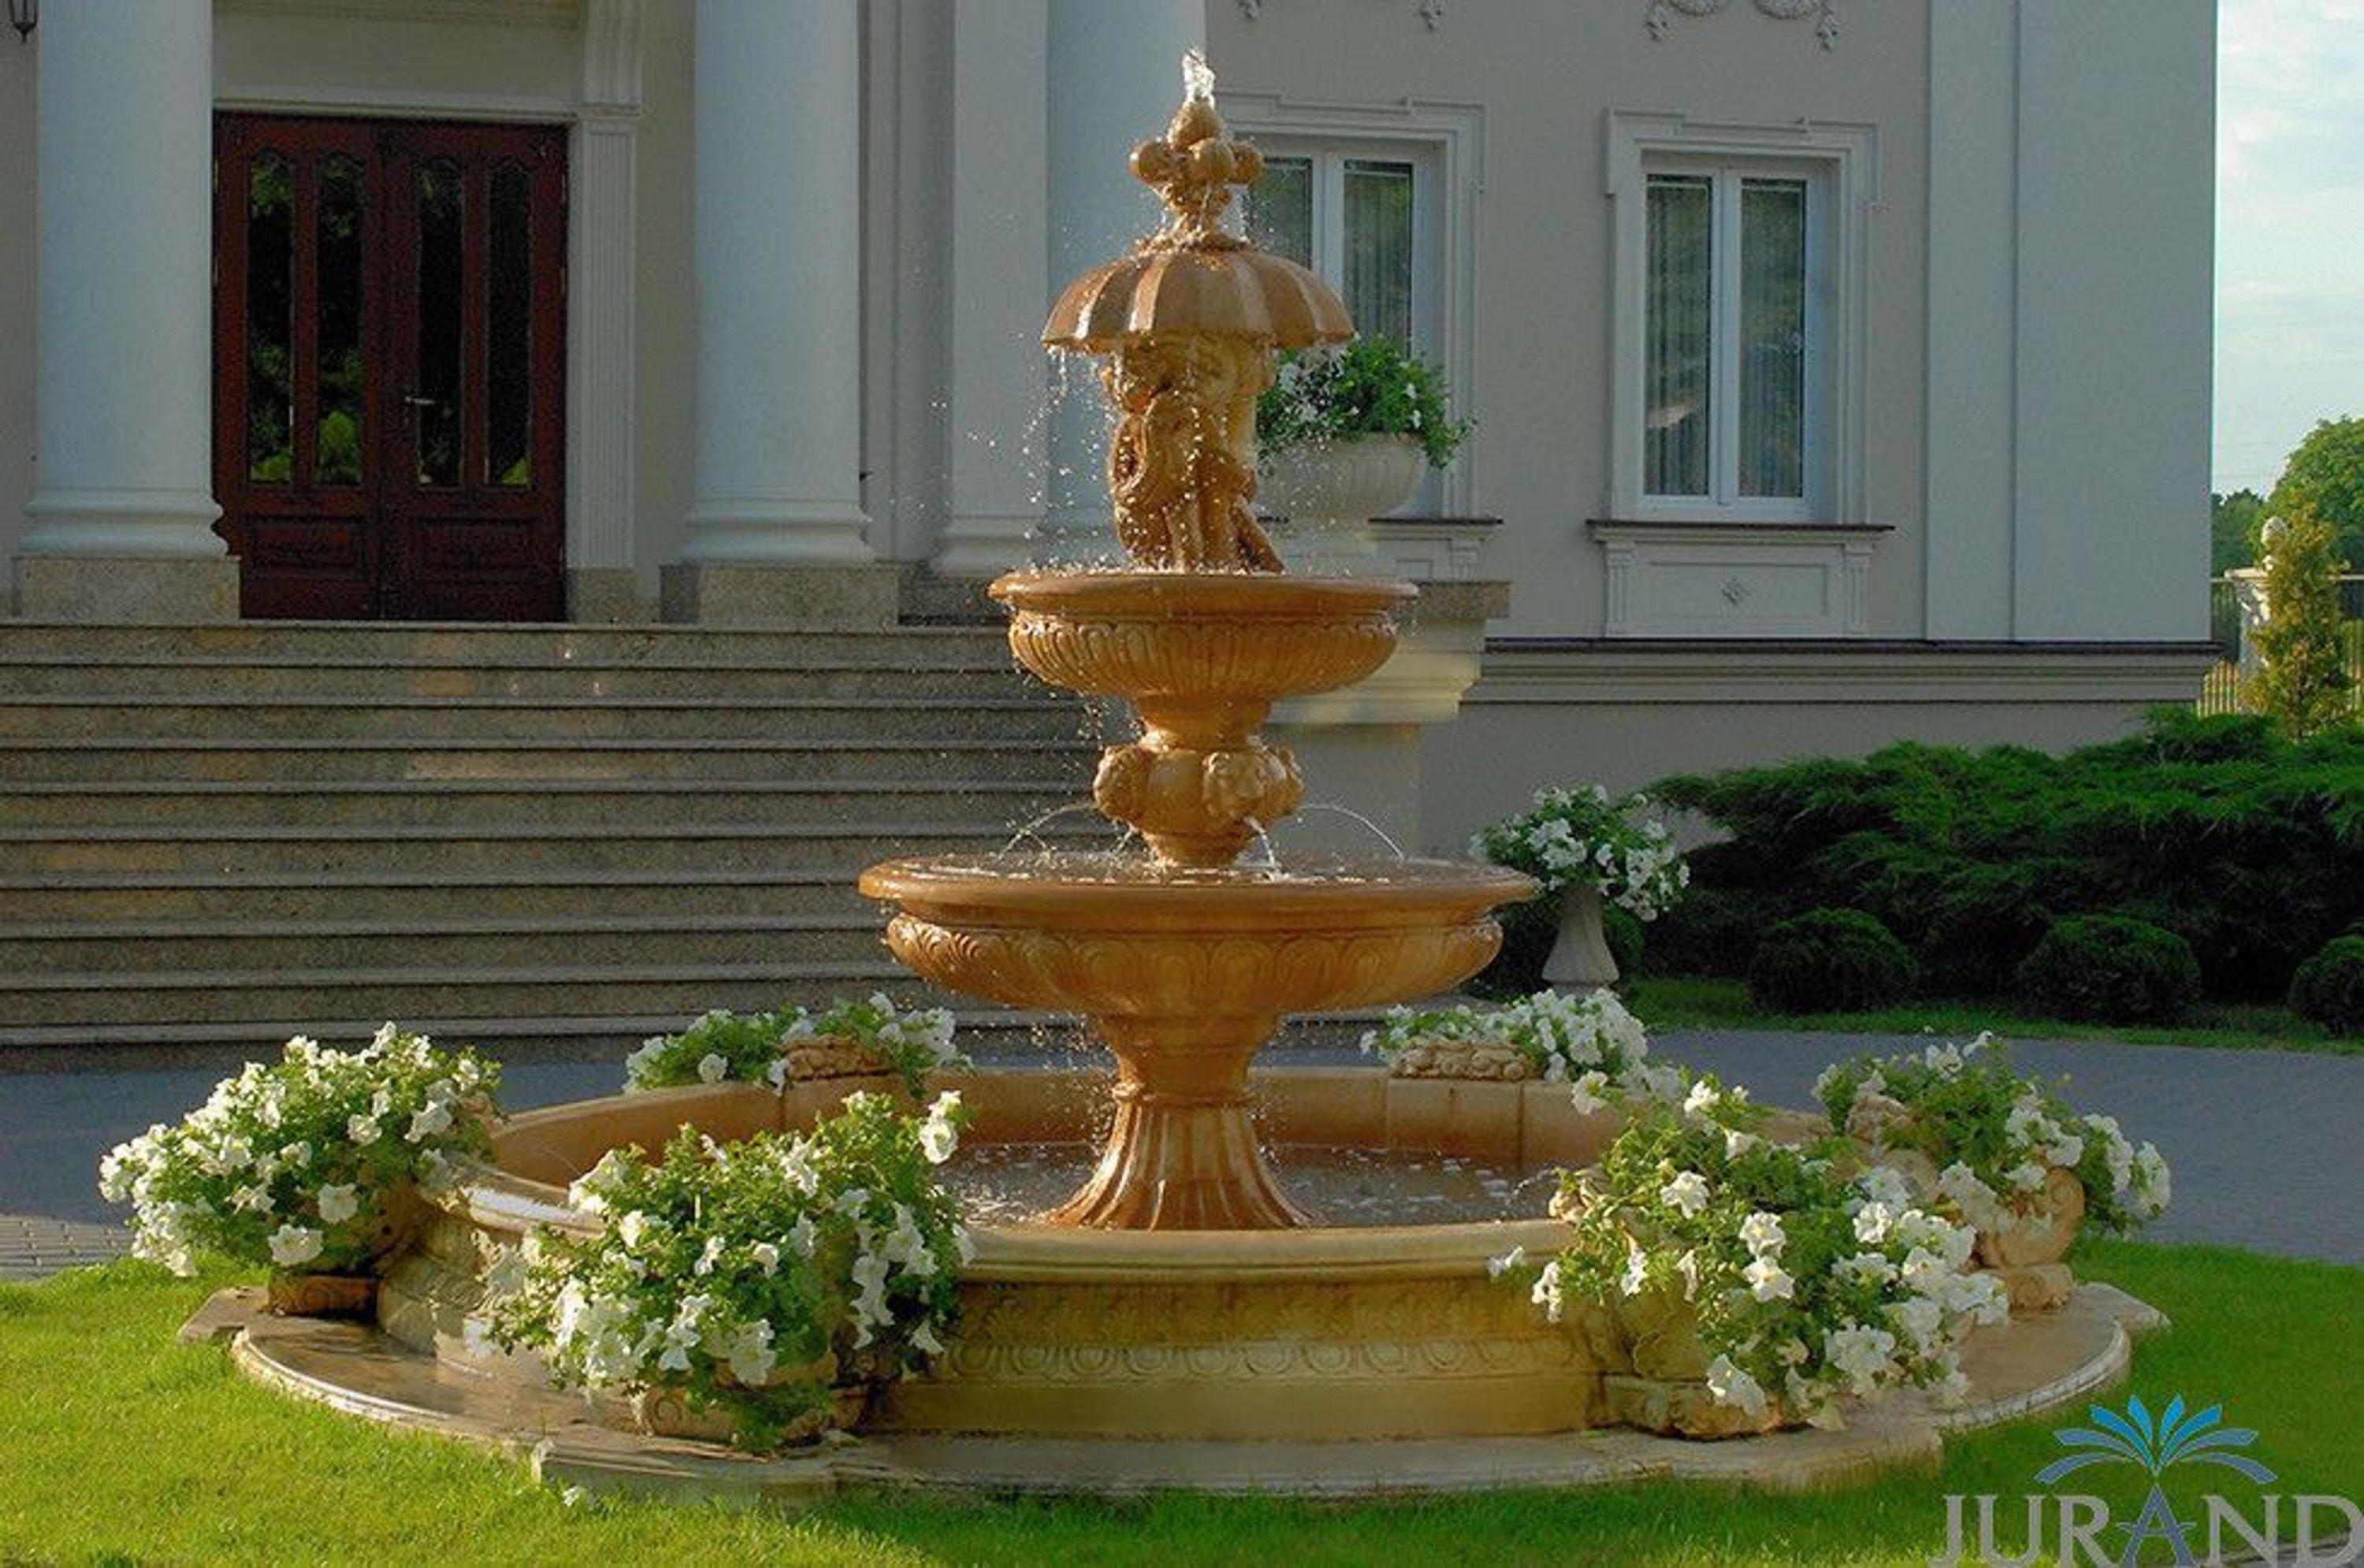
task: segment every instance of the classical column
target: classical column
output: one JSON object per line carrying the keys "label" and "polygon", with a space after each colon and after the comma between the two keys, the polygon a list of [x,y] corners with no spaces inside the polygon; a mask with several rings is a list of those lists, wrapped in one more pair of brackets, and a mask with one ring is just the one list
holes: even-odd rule
{"label": "classical column", "polygon": [[36,419],[36,486],[17,561],[20,610],[31,618],[115,620],[229,618],[237,613],[237,566],[210,526],[220,511],[211,495],[211,5],[131,6],[69,3],[46,8],[39,30]]}
{"label": "classical column", "polygon": [[636,287],[637,159],[642,90],[642,0],[591,0],[585,6],[580,106],[570,140],[568,354],[567,597],[570,620],[626,621],[641,614],[634,582]]}
{"label": "classical column", "polygon": [[1044,351],[1040,342],[1041,315],[1032,306],[1046,276],[1047,6],[1043,0],[955,0],[953,8],[948,429],[946,517],[934,562],[937,571],[951,576],[989,576],[1024,563],[1043,518]]}
{"label": "classical column", "polygon": [[859,491],[861,378],[859,256],[861,97],[857,0],[697,0],[694,61],[694,158],[697,358],[695,381],[694,494],[681,569],[667,569],[666,616],[698,620],[858,620],[880,618],[877,586],[885,571],[885,617],[892,617],[892,572],[874,566]]}
{"label": "classical column", "polygon": [[[1135,143],[1162,132],[1181,88],[1180,65],[1185,50],[1204,47],[1206,0],[1051,0],[1049,17],[1049,283],[1045,308],[1074,277],[1118,256],[1158,222],[1158,206],[1130,172],[1127,159]],[[1089,369],[1079,363],[1065,366],[1066,391],[1054,397],[1046,425],[1048,461],[1046,514],[1038,555],[1056,560],[1116,554],[1105,481],[1107,418]]]}

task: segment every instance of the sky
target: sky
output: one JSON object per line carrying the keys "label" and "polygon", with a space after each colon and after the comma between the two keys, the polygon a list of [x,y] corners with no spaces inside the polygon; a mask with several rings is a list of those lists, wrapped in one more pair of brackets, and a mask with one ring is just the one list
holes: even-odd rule
{"label": "sky", "polygon": [[2291,449],[2322,418],[2364,416],[2364,0],[2220,0],[2217,107],[2217,214],[2213,489],[2268,491]]}

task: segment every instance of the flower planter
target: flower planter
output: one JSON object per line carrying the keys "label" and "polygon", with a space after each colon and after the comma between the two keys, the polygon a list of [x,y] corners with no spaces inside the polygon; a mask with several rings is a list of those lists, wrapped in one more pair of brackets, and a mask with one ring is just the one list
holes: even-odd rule
{"label": "flower planter", "polygon": [[1976,1261],[2003,1283],[2014,1312],[2051,1311],[2064,1305],[2074,1291],[2074,1275],[2064,1260],[2075,1241],[2087,1206],[2083,1184],[2073,1172],[2057,1166],[2048,1169],[2046,1181],[2026,1214],[2015,1215],[2002,1227],[1977,1232]]}
{"label": "flower planter", "polygon": [[1602,905],[1599,890],[1589,883],[1571,884],[1562,891],[1558,935],[1541,972],[1545,981],[1560,989],[1596,989],[1611,984],[1618,977],[1618,970],[1607,946],[1602,921]]}
{"label": "flower planter", "polygon": [[1369,520],[1399,509],[1418,491],[1427,463],[1419,441],[1408,436],[1375,436],[1348,440],[1309,442],[1267,454],[1257,489],[1258,506],[1284,520],[1276,529],[1291,571],[1307,573],[1351,573],[1380,563]]}
{"label": "flower planter", "polygon": [[1697,1316],[1691,1303],[1676,1292],[1646,1291],[1632,1296],[1612,1296],[1609,1305],[1623,1370],[1613,1368],[1603,1378],[1609,1414],[1613,1420],[1645,1430],[1689,1438],[1711,1440],[1753,1435],[1800,1423],[1787,1417],[1777,1401],[1756,1415],[1716,1400],[1705,1384],[1708,1358],[1698,1336]]}
{"label": "flower planter", "polygon": [[[709,1403],[702,1408],[695,1407],[686,1390],[676,1385],[657,1385],[637,1391],[631,1401],[634,1422],[651,1435],[719,1443],[733,1443],[740,1432],[740,1418],[724,1403]],[[875,1385],[864,1377],[833,1382],[827,1402],[789,1425],[781,1436],[782,1446],[816,1441],[829,1432],[853,1430],[866,1414]],[[802,1366],[776,1369],[767,1385],[816,1378],[836,1378],[840,1370],[835,1356],[827,1354]]]}
{"label": "flower planter", "polygon": [[282,1317],[368,1318],[374,1315],[379,1284],[378,1276],[369,1274],[274,1272],[267,1278],[266,1303],[269,1312]]}

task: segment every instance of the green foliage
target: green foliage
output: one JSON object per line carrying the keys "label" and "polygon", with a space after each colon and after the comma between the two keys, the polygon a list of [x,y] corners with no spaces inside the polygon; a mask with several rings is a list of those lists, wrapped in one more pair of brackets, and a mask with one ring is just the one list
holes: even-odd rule
{"label": "green foliage", "polygon": [[492,1331],[503,1344],[541,1347],[562,1385],[635,1389],[663,1385],[682,1388],[695,1407],[727,1407],[748,1447],[774,1447],[823,1407],[837,1383],[890,1378],[942,1348],[937,1334],[955,1318],[963,1237],[958,1204],[933,1172],[953,1151],[965,1114],[949,1093],[922,1119],[899,1114],[885,1096],[856,1093],[808,1133],[763,1133],[724,1146],[686,1126],[653,1162],[636,1149],[608,1153],[571,1189],[570,1201],[600,1222],[589,1237],[544,1228],[493,1267]]}
{"label": "green foliage", "polygon": [[2292,1010],[2337,1033],[2347,1035],[2364,1035],[2364,934],[2335,938],[2299,966],[2293,976],[2288,1000]]}
{"label": "green foliage", "polygon": [[2035,1003],[2071,1018],[2113,1022],[2169,1022],[2179,1017],[2201,994],[2201,970],[2189,944],[2180,936],[2151,922],[2122,915],[2103,914],[2067,917],[2054,924],[2015,972],[2015,983]]}
{"label": "green foliage", "polygon": [[1863,1056],[1826,1068],[1814,1087],[1832,1124],[1877,1151],[1909,1151],[1925,1157],[1936,1175],[1935,1195],[1943,1211],[1985,1232],[2000,1229],[2014,1214],[2036,1213],[2050,1168],[2073,1171],[2086,1193],[2085,1224],[2092,1230],[2123,1233],[2158,1216],[2170,1199],[2170,1173],[2154,1144],[2132,1145],[2112,1117],[2074,1113],[2056,1085],[2017,1073],[2002,1043],[1983,1033],[1964,1048],[1935,1044],[1923,1051],[1879,1058]]}
{"label": "green foliage", "polygon": [[2256,555],[2258,529],[2268,511],[2265,500],[2253,490],[2244,488],[2229,494],[2212,494],[2211,573],[2215,576],[2251,564]]}
{"label": "green foliage", "polygon": [[1340,348],[1318,348],[1283,353],[1276,383],[1259,397],[1256,411],[1256,437],[1264,451],[1276,452],[1296,445],[1349,439],[1366,436],[1403,435],[1418,439],[1431,467],[1445,467],[1475,425],[1451,416],[1447,385],[1442,372],[1388,337],[1360,336]]}
{"label": "green foliage", "polygon": [[494,1113],[500,1069],[469,1051],[448,1051],[388,1022],[360,1051],[334,1051],[303,1036],[288,1040],[278,1063],[251,1063],[178,1124],[158,1126],[114,1149],[100,1164],[98,1186],[108,1202],[132,1204],[137,1253],[189,1273],[196,1250],[216,1251],[247,1264],[313,1273],[358,1272],[373,1268],[400,1237],[402,1206],[413,1187],[443,1185],[455,1177],[457,1158],[489,1154],[485,1122]]}
{"label": "green foliage", "polygon": [[2287,517],[2302,507],[2314,513],[2334,529],[2336,551],[2350,562],[2364,561],[2364,417],[2320,420],[2290,455],[2268,501],[2269,510]]}
{"label": "green foliage", "polygon": [[818,1015],[792,1003],[764,1013],[740,1016],[720,1008],[705,1013],[679,1034],[652,1037],[626,1057],[626,1092],[733,1080],[779,1086],[786,1077],[786,1048],[803,1039],[833,1038],[851,1040],[875,1051],[918,1097],[929,1072],[964,1062],[953,1043],[954,1020],[948,1008],[900,1009],[882,993],[862,1001],[837,1000]]}
{"label": "green foliage", "polygon": [[2264,531],[2271,551],[2264,559],[2268,621],[2254,633],[2262,665],[2250,694],[2252,706],[2273,717],[2287,736],[2299,740],[2347,722],[2357,707],[2347,667],[2339,578],[2347,565],[2337,552],[2332,524],[2309,501],[2296,500],[2281,513],[2280,534],[2270,522]]}
{"label": "green foliage", "polygon": [[1779,923],[1765,932],[1751,961],[1747,977],[1752,1000],[1761,1006],[1782,1011],[1850,1010],[1884,1005],[1908,996],[1919,986],[1919,964],[1910,951],[1877,918],[1856,909],[1831,907],[1812,910]]}
{"label": "green foliage", "polygon": [[1924,959],[1931,985],[1968,993],[2002,984],[2051,920],[2077,914],[2136,911],[2181,935],[2200,957],[2206,987],[2220,996],[2280,996],[2298,961],[2364,913],[2364,733],[2346,726],[2294,744],[2260,717],[2160,710],[2142,735],[2056,757],[2010,746],[1974,751],[1900,743],[1860,761],[1827,759],[1663,781],[1653,793],[1712,819],[1729,838],[1691,852],[1694,885],[1678,909],[1652,929],[1652,969],[1670,969],[1678,956],[1720,943],[1724,951],[1748,919],[1762,925],[1819,906],[1850,906],[1878,917]]}

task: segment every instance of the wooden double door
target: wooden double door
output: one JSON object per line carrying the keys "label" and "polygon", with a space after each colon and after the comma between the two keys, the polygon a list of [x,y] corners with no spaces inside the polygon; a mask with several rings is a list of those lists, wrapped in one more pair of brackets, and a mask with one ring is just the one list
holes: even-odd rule
{"label": "wooden double door", "polygon": [[241,563],[241,612],[248,617],[352,619],[563,620],[563,612],[565,139],[562,128],[305,118],[225,114],[216,119],[215,462],[220,531]]}

